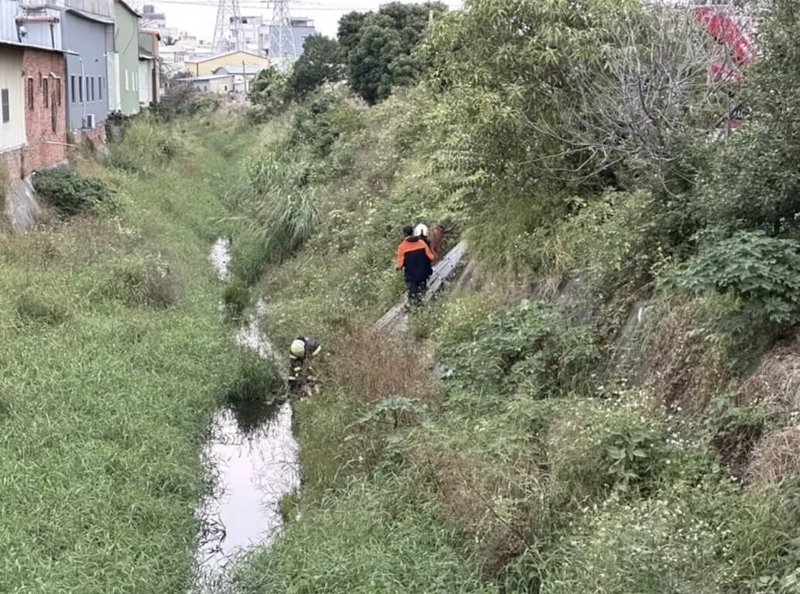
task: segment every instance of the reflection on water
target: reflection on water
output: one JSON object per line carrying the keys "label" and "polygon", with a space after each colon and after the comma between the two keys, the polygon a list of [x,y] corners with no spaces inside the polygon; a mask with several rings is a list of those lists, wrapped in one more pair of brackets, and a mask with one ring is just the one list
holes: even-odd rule
{"label": "reflection on water", "polygon": [[[203,502],[197,513],[204,525],[196,557],[198,568],[194,592],[208,592],[216,589],[226,580],[228,568],[237,556],[256,546],[269,544],[281,528],[282,520],[279,509],[280,498],[299,487],[298,445],[292,433],[292,409],[288,403],[270,404],[266,400],[231,405],[219,411],[215,416],[210,437],[204,449],[204,457],[213,477],[213,491]],[[237,343],[253,350],[264,358],[273,356],[275,350],[260,330],[259,320],[265,313],[265,304],[259,300],[255,314],[248,319],[235,338]],[[221,280],[229,280],[230,242],[220,239],[215,244],[210,257]]]}

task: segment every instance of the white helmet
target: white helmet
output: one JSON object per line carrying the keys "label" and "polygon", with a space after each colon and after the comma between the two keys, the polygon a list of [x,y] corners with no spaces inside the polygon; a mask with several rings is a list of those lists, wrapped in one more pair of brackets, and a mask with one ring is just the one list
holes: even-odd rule
{"label": "white helmet", "polygon": [[429,233],[429,230],[427,226],[423,224],[419,224],[415,227],[414,231],[414,235],[418,237],[427,237]]}
{"label": "white helmet", "polygon": [[301,357],[305,356],[306,352],[306,344],[304,340],[298,338],[293,341],[290,346],[290,352],[293,356],[297,357]]}

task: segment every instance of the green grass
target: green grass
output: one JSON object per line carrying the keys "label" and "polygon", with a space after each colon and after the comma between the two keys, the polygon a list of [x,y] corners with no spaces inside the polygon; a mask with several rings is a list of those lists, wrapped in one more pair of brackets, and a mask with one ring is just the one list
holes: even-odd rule
{"label": "green grass", "polygon": [[484,583],[475,567],[460,555],[454,532],[436,519],[432,506],[417,495],[413,484],[390,479],[386,481],[354,481],[340,494],[323,498],[314,504],[302,508],[303,519],[291,527],[275,546],[252,557],[238,576],[238,591],[242,594],[256,594],[267,591],[277,594],[345,593],[360,594],[394,594],[400,592],[416,592],[422,594],[489,594],[499,592],[496,587]]}
{"label": "green grass", "polygon": [[[186,591],[191,578],[194,543],[198,527],[193,511],[206,487],[200,452],[213,411],[237,378],[239,354],[217,308],[222,289],[211,268],[207,253],[225,212],[219,199],[220,190],[236,176],[234,154],[224,158],[200,139],[210,136],[231,136],[224,121],[210,130],[185,122],[180,131],[162,130],[147,118],[133,126],[136,131],[116,152],[130,151],[129,159],[144,153],[133,142],[166,133],[193,147],[191,155],[175,155],[169,163],[147,164],[147,174],[132,174],[84,162],[80,169],[106,180],[116,191],[116,211],[95,217],[80,218],[0,242],[0,478],[0,591],[9,593],[58,592],[102,593],[129,592],[161,594]],[[130,298],[129,285],[120,280],[120,271],[145,270],[155,260],[168,267],[164,283],[181,285],[165,303]]]}

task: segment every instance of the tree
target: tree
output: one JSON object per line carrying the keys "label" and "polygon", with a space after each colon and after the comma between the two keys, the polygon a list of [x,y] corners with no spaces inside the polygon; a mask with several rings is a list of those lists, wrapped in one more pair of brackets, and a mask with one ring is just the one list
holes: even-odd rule
{"label": "tree", "polygon": [[796,235],[800,221],[797,214],[800,210],[800,98],[797,89],[800,80],[800,44],[796,32],[800,24],[800,6],[795,0],[775,0],[764,6],[758,18],[759,27],[758,38],[761,57],[748,71],[743,91],[744,101],[753,111],[743,127],[720,144],[707,180],[703,187],[698,207],[709,224],[721,224],[734,229],[759,229],[771,235]]}
{"label": "tree", "polygon": [[413,54],[427,31],[431,10],[436,17],[445,12],[446,8],[442,3],[406,4],[395,2],[384,6],[376,13],[350,13],[341,18],[339,25],[339,42],[346,57],[348,80],[351,88],[362,96],[368,103],[373,104],[389,96],[394,88],[414,82],[422,69],[422,62]]}
{"label": "tree", "polygon": [[261,106],[270,113],[274,113],[283,108],[286,102],[286,89],[288,77],[273,67],[263,70],[258,73],[251,83],[248,97],[253,104]]}
{"label": "tree", "polygon": [[[572,109],[559,110],[558,129],[548,131],[560,136],[577,149],[585,149],[594,169],[618,163],[641,179],[647,178],[655,182],[654,188],[679,189],[684,187],[688,173],[682,170],[686,154],[698,143],[702,143],[736,105],[734,89],[736,67],[727,47],[714,42],[698,20],[696,11],[683,7],[652,5],[621,10],[618,17],[610,21],[604,44],[596,49],[602,61],[600,67],[575,60],[570,85],[576,99]],[[711,77],[710,72],[714,64],[726,64],[727,76]],[[537,122],[528,122],[533,128],[538,126]]]}
{"label": "tree", "polygon": [[341,55],[339,45],[336,41],[324,36],[316,35],[305,38],[303,52],[294,65],[292,73],[287,83],[287,91],[293,99],[301,99],[327,82],[335,82],[343,79],[345,67]]}

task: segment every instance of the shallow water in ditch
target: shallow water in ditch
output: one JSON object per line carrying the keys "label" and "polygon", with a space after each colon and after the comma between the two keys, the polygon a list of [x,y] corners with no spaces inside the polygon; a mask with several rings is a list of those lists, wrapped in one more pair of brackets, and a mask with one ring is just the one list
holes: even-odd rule
{"label": "shallow water in ditch", "polygon": [[[257,546],[269,544],[283,525],[278,503],[283,496],[297,489],[299,485],[298,445],[292,433],[292,409],[288,403],[272,407],[261,402],[219,410],[215,416],[211,436],[204,450],[204,457],[214,476],[214,491],[201,505],[198,514],[204,525],[197,556],[198,576],[195,592],[209,591],[223,582],[231,563],[241,554]],[[260,329],[259,319],[265,314],[265,304],[261,300],[257,305],[256,312],[243,326],[236,337],[238,343],[255,351],[265,358],[274,356],[274,349]],[[229,281],[230,243],[220,238],[211,250],[211,259],[220,280]]]}

